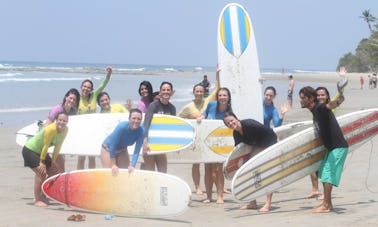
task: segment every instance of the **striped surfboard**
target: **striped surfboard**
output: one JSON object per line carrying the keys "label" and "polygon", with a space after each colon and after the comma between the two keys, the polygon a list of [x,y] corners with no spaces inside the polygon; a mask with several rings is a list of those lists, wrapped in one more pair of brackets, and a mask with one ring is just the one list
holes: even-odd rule
{"label": "striped surfboard", "polygon": [[[311,127],[289,137],[266,149],[262,152],[252,158],[237,171],[232,181],[231,186],[232,193],[235,200],[242,202],[250,201],[296,181],[318,170],[321,162],[325,154],[326,150],[313,127]],[[349,152],[353,151],[373,137],[378,133],[378,109],[369,109],[367,110],[359,111],[344,115],[337,118],[343,133],[349,145]]]}

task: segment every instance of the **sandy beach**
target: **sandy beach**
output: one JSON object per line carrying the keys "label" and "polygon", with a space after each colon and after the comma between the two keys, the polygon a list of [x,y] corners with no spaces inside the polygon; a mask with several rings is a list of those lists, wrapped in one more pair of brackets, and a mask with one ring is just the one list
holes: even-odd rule
{"label": "sandy beach", "polygon": [[[1,141],[0,175],[1,179],[0,211],[2,215],[0,226],[90,226],[103,226],[107,225],[116,226],[208,226],[250,226],[255,224],[262,226],[378,226],[378,166],[378,136],[348,155],[341,181],[340,187],[333,189],[333,195],[334,211],[326,214],[313,214],[311,211],[313,207],[319,205],[321,201],[314,199],[304,199],[311,190],[310,178],[306,177],[292,184],[280,189],[274,194],[271,212],[262,214],[255,210],[239,210],[240,204],[233,201],[230,194],[225,194],[225,204],[219,205],[214,203],[206,204],[201,203],[205,196],[199,196],[193,193],[191,205],[184,214],[175,217],[156,219],[125,217],[115,217],[110,220],[104,220],[104,214],[88,212],[65,206],[53,201],[46,209],[33,206],[33,189],[34,175],[30,169],[23,167],[23,161],[20,148],[15,142],[15,133],[19,128],[12,128],[2,125],[0,129]],[[336,116],[363,109],[378,108],[378,89],[368,89],[366,74],[364,89],[360,89],[359,79],[360,74],[350,74],[349,83],[345,91],[346,101],[336,110]],[[337,80],[337,74],[294,74],[294,78],[297,84],[306,84],[314,87],[323,86],[335,89]],[[285,117],[284,124],[311,119],[311,113],[306,109],[300,109],[297,92],[301,88],[296,85],[293,102],[293,108]],[[183,179],[193,188],[191,177],[191,165],[177,164],[168,166],[168,172]],[[86,215],[86,221],[79,223],[66,221],[68,216],[79,213]],[[264,75],[264,83],[268,84],[274,80],[280,80],[287,81],[287,75]],[[66,169],[71,170],[75,169],[77,157],[69,155],[66,159]],[[277,97],[275,104],[278,109],[287,96],[281,92],[282,97]],[[266,198],[259,198],[257,203],[261,206]],[[226,186],[229,187],[230,182],[226,182]],[[200,182],[203,186],[203,177]],[[96,165],[100,166],[99,160]],[[203,175],[203,164],[201,174]]]}

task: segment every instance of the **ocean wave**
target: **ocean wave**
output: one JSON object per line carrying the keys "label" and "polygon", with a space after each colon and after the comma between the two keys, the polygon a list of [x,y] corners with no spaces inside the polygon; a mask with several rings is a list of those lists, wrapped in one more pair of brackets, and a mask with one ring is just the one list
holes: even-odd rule
{"label": "ocean wave", "polygon": [[[0,83],[13,82],[42,82],[61,81],[82,81],[88,78],[86,77],[53,77],[43,78],[39,77],[27,78],[28,77],[20,78],[11,77],[5,78],[1,78],[0,76]],[[97,80],[103,79],[101,78],[94,78]]]}
{"label": "ocean wave", "polygon": [[1,109],[0,107],[0,113],[15,113],[26,112],[43,111],[47,111],[51,109],[51,107],[23,107],[21,108],[17,108]]}

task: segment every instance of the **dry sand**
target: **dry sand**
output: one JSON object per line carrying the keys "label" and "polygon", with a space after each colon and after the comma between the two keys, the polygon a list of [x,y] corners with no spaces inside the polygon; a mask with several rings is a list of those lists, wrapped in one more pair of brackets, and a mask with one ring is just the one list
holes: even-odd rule
{"label": "dry sand", "polygon": [[[378,160],[377,154],[378,142],[376,137],[348,156],[340,187],[333,190],[334,211],[326,214],[312,214],[310,210],[321,202],[317,200],[303,198],[312,190],[309,177],[296,182],[278,190],[273,197],[273,206],[270,213],[261,214],[254,210],[242,211],[238,209],[241,205],[233,201],[231,195],[225,195],[225,204],[221,205],[213,204],[202,204],[204,197],[193,194],[190,207],[183,215],[162,219],[154,219],[123,217],[115,217],[111,220],[104,220],[104,214],[91,213],[79,210],[55,203],[46,208],[38,208],[33,205],[33,183],[34,175],[30,169],[23,167],[23,161],[20,148],[15,142],[15,133],[18,128],[7,128],[0,125],[1,145],[0,172],[1,186],[0,204],[1,217],[0,226],[61,226],[66,225],[79,226],[103,226],[107,225],[118,226],[248,226],[256,225],[261,226],[276,226],[280,225],[301,226],[378,226],[378,169],[376,164]],[[366,83],[364,89],[360,91],[359,74],[349,75],[350,81],[345,93],[346,100],[339,108],[335,114],[339,115],[362,109],[378,107],[378,90],[368,89]],[[320,86],[334,87],[337,80],[336,74],[319,74],[307,75],[294,75],[295,81],[307,84],[315,87]],[[287,114],[284,123],[306,120],[311,119],[311,115],[307,109],[300,109],[297,92],[300,88],[296,86],[293,103],[293,109]],[[168,172],[184,179],[192,188],[191,171],[191,165],[168,165]],[[86,214],[86,221],[80,223],[70,222],[66,220],[68,216],[79,213]],[[67,170],[74,170],[76,162],[76,157],[67,157]],[[287,76],[271,76],[265,75],[267,85],[272,80],[287,80]],[[284,99],[276,99],[276,106],[279,106]],[[265,198],[258,198],[259,205],[263,204]],[[229,181],[225,185],[229,187]]]}

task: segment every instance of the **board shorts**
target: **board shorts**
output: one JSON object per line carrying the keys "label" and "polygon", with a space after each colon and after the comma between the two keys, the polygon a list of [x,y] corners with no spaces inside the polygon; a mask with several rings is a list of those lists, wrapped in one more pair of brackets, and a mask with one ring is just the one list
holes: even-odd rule
{"label": "board shorts", "polygon": [[326,154],[321,164],[318,172],[318,176],[322,183],[329,183],[337,187],[339,185],[343,168],[348,152],[348,148],[347,148],[341,147],[343,148],[336,148]]}
{"label": "board shorts", "polygon": [[[29,149],[25,146],[24,146],[22,150],[22,154],[24,159],[24,166],[26,167],[35,168],[39,166],[40,160],[40,154],[37,153]],[[45,159],[45,163],[46,167],[47,168],[51,167],[51,163],[52,161],[51,157],[47,154]]]}

